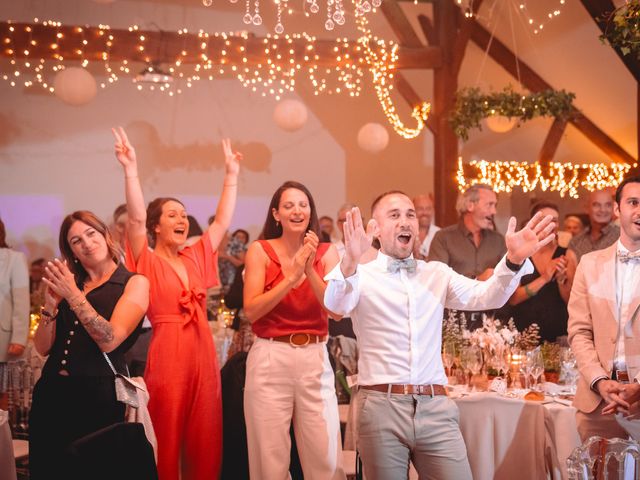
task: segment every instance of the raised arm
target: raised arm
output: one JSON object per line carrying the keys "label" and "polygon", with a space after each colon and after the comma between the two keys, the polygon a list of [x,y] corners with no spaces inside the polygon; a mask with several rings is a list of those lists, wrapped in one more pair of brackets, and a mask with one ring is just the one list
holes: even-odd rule
{"label": "raised arm", "polygon": [[220,243],[224,237],[230,225],[236,203],[238,184],[238,176],[242,154],[231,149],[231,144],[229,139],[223,139],[222,143],[225,157],[225,175],[223,183],[223,188],[217,208],[214,222],[208,227],[209,237],[213,250],[217,250]]}
{"label": "raised arm", "polygon": [[149,283],[145,276],[136,275],[129,280],[122,295],[116,305],[110,319],[103,318],[94,308],[83,293],[76,286],[73,274],[64,263],[57,259],[49,263],[45,270],[46,274],[43,280],[55,294],[67,300],[71,309],[85,329],[101,350],[108,353],[116,348],[129,337],[141,320],[148,308],[149,296]]}
{"label": "raised arm", "polygon": [[345,254],[342,259],[340,269],[345,278],[355,274],[358,264],[363,256],[371,247],[373,236],[373,229],[375,225],[375,220],[370,220],[365,231],[360,211],[358,207],[353,207],[350,211],[346,212],[346,220],[343,227],[344,231]]}
{"label": "raised arm", "polygon": [[125,181],[125,191],[128,217],[127,236],[133,252],[136,262],[146,244],[146,208],[138,174],[137,160],[135,150],[130,143],[126,134],[122,126],[117,129],[112,129],[115,139],[115,152],[117,160],[123,166]]}
{"label": "raised arm", "polygon": [[284,279],[273,288],[265,292],[264,288],[265,274],[268,258],[259,242],[253,242],[249,248],[245,259],[244,298],[243,304],[246,317],[253,323],[271,311],[301,279],[304,273],[306,262],[312,253],[311,246],[303,245],[298,251],[291,266],[282,265]]}

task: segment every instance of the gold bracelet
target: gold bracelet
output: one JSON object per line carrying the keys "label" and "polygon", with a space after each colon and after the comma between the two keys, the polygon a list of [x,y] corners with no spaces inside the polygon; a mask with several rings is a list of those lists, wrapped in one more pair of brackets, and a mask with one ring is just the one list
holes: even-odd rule
{"label": "gold bracelet", "polygon": [[75,312],[76,310],[77,309],[87,303],[87,301],[86,296],[83,300],[74,306],[71,306],[70,304],[70,309]]}

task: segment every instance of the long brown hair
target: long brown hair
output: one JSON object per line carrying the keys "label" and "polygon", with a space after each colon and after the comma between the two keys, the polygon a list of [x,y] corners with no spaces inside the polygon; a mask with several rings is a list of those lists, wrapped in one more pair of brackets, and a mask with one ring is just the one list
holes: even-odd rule
{"label": "long brown hair", "polygon": [[61,225],[59,237],[59,249],[68,266],[76,278],[76,282],[80,285],[84,282],[88,275],[84,267],[75,257],[67,239],[68,233],[71,227],[76,221],[80,221],[92,227],[104,237],[110,256],[115,263],[119,263],[122,253],[114,241],[110,231],[106,224],[93,213],[89,211],[75,211],[65,217]]}
{"label": "long brown hair", "polygon": [[314,232],[320,239],[320,234],[319,223],[314,200],[308,188],[299,182],[291,181],[286,181],[277,189],[272,198],[269,206],[265,223],[259,239],[272,239],[281,237],[283,232],[281,223],[277,223],[272,213],[273,209],[278,210],[283,192],[288,189],[296,189],[303,192],[308,198],[311,213],[309,221],[308,230]]}
{"label": "long brown hair", "polygon": [[147,212],[146,227],[151,246],[155,245],[157,235],[154,228],[159,224],[164,204],[170,201],[175,201],[184,207],[184,204],[178,199],[171,197],[158,197],[150,202],[147,208]]}

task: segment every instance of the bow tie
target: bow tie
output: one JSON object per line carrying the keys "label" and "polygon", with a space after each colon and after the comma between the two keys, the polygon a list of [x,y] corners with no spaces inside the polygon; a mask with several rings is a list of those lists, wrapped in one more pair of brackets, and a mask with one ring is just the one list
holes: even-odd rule
{"label": "bow tie", "polygon": [[409,273],[414,273],[416,270],[417,263],[415,259],[411,258],[406,258],[401,260],[397,259],[389,258],[387,268],[390,273],[396,273],[401,269],[405,269]]}
{"label": "bow tie", "polygon": [[640,262],[640,251],[636,252],[626,252],[618,251],[617,253],[617,257],[619,261],[623,263],[634,262]]}

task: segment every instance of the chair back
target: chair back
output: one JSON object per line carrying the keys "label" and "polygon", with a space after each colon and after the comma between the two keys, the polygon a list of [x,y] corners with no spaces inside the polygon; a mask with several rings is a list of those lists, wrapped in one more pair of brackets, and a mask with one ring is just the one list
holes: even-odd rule
{"label": "chair back", "polygon": [[640,446],[636,441],[617,438],[607,439],[597,436],[592,436],[584,444],[574,450],[567,460],[568,474],[569,480],[640,480]]}

